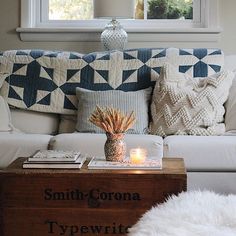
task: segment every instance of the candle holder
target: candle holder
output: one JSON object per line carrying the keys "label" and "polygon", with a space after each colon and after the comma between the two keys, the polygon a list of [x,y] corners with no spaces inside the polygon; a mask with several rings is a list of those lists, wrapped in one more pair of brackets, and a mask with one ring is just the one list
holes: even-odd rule
{"label": "candle holder", "polygon": [[147,156],[147,151],[146,149],[136,148],[135,149],[131,149],[130,152],[130,160],[131,164],[141,164],[145,163]]}

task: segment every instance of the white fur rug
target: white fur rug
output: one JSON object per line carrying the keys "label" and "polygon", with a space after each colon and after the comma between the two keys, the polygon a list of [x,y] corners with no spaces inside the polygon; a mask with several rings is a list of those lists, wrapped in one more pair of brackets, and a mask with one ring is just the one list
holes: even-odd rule
{"label": "white fur rug", "polygon": [[215,193],[206,191],[202,192],[191,192],[181,193],[178,197],[176,196],[171,197],[168,201],[153,208],[143,215],[143,217],[130,230],[129,236],[236,236],[236,195],[223,196]]}

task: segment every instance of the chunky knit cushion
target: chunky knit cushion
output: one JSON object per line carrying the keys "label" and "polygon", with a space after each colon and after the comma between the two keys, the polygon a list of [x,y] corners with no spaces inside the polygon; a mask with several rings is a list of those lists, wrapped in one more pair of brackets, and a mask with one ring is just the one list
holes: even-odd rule
{"label": "chunky knit cushion", "polygon": [[150,129],[152,134],[163,136],[178,134],[183,135],[189,134],[190,135],[219,135],[225,132],[225,125],[222,123],[225,110],[223,105],[227,99],[229,93],[229,89],[232,83],[233,73],[228,71],[223,71],[208,77],[202,78],[193,78],[185,74],[178,72],[176,68],[166,63],[162,70],[160,78],[157,82],[154,90],[153,99],[151,106],[152,120]]}

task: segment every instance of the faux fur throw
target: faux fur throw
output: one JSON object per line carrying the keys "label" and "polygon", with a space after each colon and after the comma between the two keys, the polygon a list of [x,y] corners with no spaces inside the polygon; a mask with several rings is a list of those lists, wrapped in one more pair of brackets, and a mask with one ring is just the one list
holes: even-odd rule
{"label": "faux fur throw", "polygon": [[188,192],[180,194],[179,197],[174,196],[165,203],[154,207],[143,216],[136,225],[133,226],[130,230],[129,236],[236,236],[236,195],[231,195],[225,196],[216,194],[212,192],[205,191],[203,192]]}
{"label": "faux fur throw", "polygon": [[171,65],[167,64],[162,69],[160,77],[155,86],[151,108],[152,120],[150,129],[152,134],[163,136],[178,134],[183,135],[189,134],[190,135],[219,135],[225,133],[225,126],[223,123],[223,118],[225,111],[223,104],[224,104],[228,97],[230,87],[232,83],[233,73],[228,71],[223,71],[208,77],[200,78],[193,78],[185,74],[178,72],[176,68]]}

